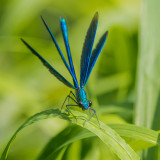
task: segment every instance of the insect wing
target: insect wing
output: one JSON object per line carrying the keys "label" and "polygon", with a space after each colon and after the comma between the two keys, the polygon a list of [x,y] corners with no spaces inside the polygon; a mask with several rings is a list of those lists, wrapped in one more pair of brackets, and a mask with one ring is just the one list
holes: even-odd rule
{"label": "insect wing", "polygon": [[73,79],[73,80],[75,84],[77,80],[76,79],[73,72],[71,70],[69,66],[62,53],[59,46],[58,47],[58,43],[56,41],[55,37],[54,37],[52,32],[51,31],[49,27],[42,16],[41,15],[42,20],[50,35],[59,53],[59,55],[60,55],[63,62],[71,75]]}
{"label": "insect wing", "polygon": [[63,83],[67,86],[71,88],[76,88],[68,81],[58,72],[45,60],[42,56],[38,53],[26,42],[22,39],[21,38],[22,41],[32,53],[38,57],[45,67],[46,66],[49,70],[51,74],[52,74]]}
{"label": "insect wing", "polygon": [[87,33],[84,44],[83,43],[83,48],[81,58],[81,64],[80,79],[80,85],[81,87],[85,85],[84,84],[88,68],[89,68],[89,66],[91,55],[92,50],[95,37],[97,27],[98,23],[98,12],[96,12],[94,16],[87,32]]}
{"label": "insect wing", "polygon": [[100,53],[104,45],[108,35],[108,31],[104,33],[104,34],[99,41],[96,47],[93,51],[92,53],[90,62],[89,67],[86,78],[84,85],[85,86],[89,78],[91,72],[93,68]]}
{"label": "insect wing", "polygon": [[61,24],[61,28],[63,36],[63,37],[65,44],[66,49],[69,62],[70,66],[70,68],[73,74],[74,84],[77,89],[78,87],[78,82],[77,81],[75,72],[72,59],[70,48],[69,43],[67,31],[67,26],[65,20],[66,19],[60,19]]}

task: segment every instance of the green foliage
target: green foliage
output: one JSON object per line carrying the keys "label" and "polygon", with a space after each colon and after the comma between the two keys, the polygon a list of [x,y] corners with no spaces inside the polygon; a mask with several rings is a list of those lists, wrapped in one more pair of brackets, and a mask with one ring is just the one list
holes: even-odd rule
{"label": "green foliage", "polygon": [[[137,83],[137,90],[135,122],[138,126],[139,125],[156,130],[160,130],[160,78],[160,74],[159,70],[160,66],[160,50],[159,43],[160,29],[159,31],[160,26],[160,22],[159,18],[160,10],[159,12],[160,1],[158,0],[152,0],[154,1],[147,0],[143,0],[142,3],[142,14],[140,24],[140,41],[139,48],[140,52],[139,57]],[[152,159],[156,160],[160,159],[160,147],[158,146],[157,146],[147,151],[142,153],[142,159],[148,160]]]}
{"label": "green foliage", "polygon": [[[43,119],[54,117],[54,118],[58,117],[69,121],[77,125],[78,126],[72,126],[68,127],[50,141],[44,149],[38,159],[39,160],[44,159],[42,160],[56,159],[60,153],[65,147],[74,142],[78,140],[95,136],[99,137],[105,145],[106,144],[120,159],[127,160],[138,160],[139,158],[137,154],[134,151],[119,135],[119,134],[124,137],[128,137],[134,141],[136,140],[135,146],[133,147],[137,148],[137,144],[138,140],[142,141],[145,144],[149,143],[153,145],[160,144],[160,140],[157,132],[147,129],[131,125],[124,124],[122,125],[112,125],[110,126],[114,128],[114,130],[112,129],[108,126],[101,122],[100,123],[101,129],[95,122],[89,121],[84,125],[84,123],[87,119],[86,114],[79,112],[75,111],[71,111],[78,119],[76,123],[76,119],[69,114],[69,116],[66,111],[63,113],[60,112],[60,110],[55,110],[51,109],[53,110],[48,110],[38,113],[35,115],[31,117],[22,125],[20,127],[15,133],[7,145],[2,155],[1,160],[6,160],[7,158],[8,151],[12,142],[16,137],[19,132],[24,128],[29,125]],[[77,127],[80,126],[84,128]],[[117,131],[118,133],[114,132]]]}
{"label": "green foliage", "polygon": [[[141,151],[150,148],[149,152],[142,153],[142,159],[149,159],[159,160],[159,134],[155,131],[160,130],[159,113],[159,79],[160,57],[159,36],[160,32],[159,11],[159,0],[139,0],[130,1],[126,0],[101,0],[97,1],[85,0],[78,1],[72,0],[33,0],[2,0],[0,7],[0,116],[0,156],[3,151],[1,159],[5,159],[8,154],[8,160],[29,160],[49,158],[50,156],[60,160],[76,160],[91,160],[101,160],[105,159],[110,160],[126,159],[138,157],[135,152]],[[98,127],[97,121],[93,119],[83,127],[87,115],[81,113],[79,108],[74,108],[74,114],[79,116],[77,124],[71,116],[66,113],[58,114],[58,110],[47,110],[56,107],[60,108],[66,96],[70,90],[54,78],[26,48],[21,42],[20,38],[24,39],[32,46],[61,73],[63,73],[64,77],[71,82],[71,78],[63,64],[51,40],[49,35],[40,19],[41,14],[49,25],[62,51],[66,57],[65,49],[59,23],[59,17],[65,17],[68,27],[70,45],[77,77],[79,77],[80,67],[80,57],[85,36],[88,27],[93,16],[97,10],[99,13],[99,21],[95,44],[106,30],[109,30],[108,39],[94,68],[86,87],[88,97],[93,103],[93,107],[96,111],[102,126],[103,130]],[[17,131],[9,142],[8,141],[14,130],[24,121],[26,121]],[[133,116],[135,112],[135,123],[144,127],[134,126],[134,120]],[[135,79],[137,79],[136,92],[135,91]],[[32,114],[38,113],[34,116],[28,119]],[[46,119],[45,121],[37,122],[41,119]],[[8,153],[10,145],[15,140]],[[46,111],[39,113],[43,109],[47,109]],[[70,121],[69,125],[64,119]],[[36,121],[37,124],[29,125]],[[27,125],[31,126],[24,129]]]}

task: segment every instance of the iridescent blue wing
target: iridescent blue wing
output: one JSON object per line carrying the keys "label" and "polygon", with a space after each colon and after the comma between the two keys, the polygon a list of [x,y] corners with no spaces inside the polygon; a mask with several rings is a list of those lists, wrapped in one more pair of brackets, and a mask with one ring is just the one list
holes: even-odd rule
{"label": "iridescent blue wing", "polygon": [[87,73],[87,69],[88,71],[91,55],[92,49],[95,37],[97,27],[98,23],[98,12],[96,12],[94,16],[87,32],[87,33],[84,44],[83,43],[83,48],[81,58],[81,64],[80,79],[80,86],[83,87],[85,82],[85,78]]}
{"label": "iridescent blue wing", "polygon": [[104,33],[104,34],[99,41],[96,47],[93,51],[92,53],[90,62],[89,67],[86,78],[84,83],[84,87],[85,86],[88,80],[90,75],[93,68],[100,53],[104,45],[108,35],[108,31]]}
{"label": "iridescent blue wing", "polygon": [[[54,38],[53,34],[45,21],[41,15],[42,20],[50,35],[59,53],[59,55],[60,55],[63,62],[71,75],[73,79],[74,84],[76,84],[77,84],[77,80],[75,76],[73,71],[71,69],[73,68],[70,68],[62,53],[59,47],[57,42],[56,41],[55,36]],[[78,87],[75,85],[76,89]]]}
{"label": "iridescent blue wing", "polygon": [[61,28],[63,36],[63,37],[65,44],[66,49],[69,62],[70,68],[73,74],[74,80],[75,78],[74,84],[77,89],[79,87],[76,76],[72,60],[72,56],[71,55],[69,43],[67,31],[67,26],[65,20],[66,19],[60,19],[61,24]]}
{"label": "iridescent blue wing", "polygon": [[52,74],[63,83],[67,86],[74,89],[75,87],[68,81],[58,72],[45,60],[42,56],[38,53],[26,42],[22,39],[21,38],[22,41],[33,54],[38,57],[43,64],[44,66],[48,68],[51,74]]}

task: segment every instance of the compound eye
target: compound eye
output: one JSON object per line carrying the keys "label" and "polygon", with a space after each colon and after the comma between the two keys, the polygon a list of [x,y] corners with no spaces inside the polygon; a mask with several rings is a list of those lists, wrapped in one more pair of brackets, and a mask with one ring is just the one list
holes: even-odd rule
{"label": "compound eye", "polygon": [[81,107],[83,106],[81,100],[79,103],[80,108]]}
{"label": "compound eye", "polygon": [[89,102],[89,106],[91,107],[92,106],[92,102],[90,100]]}

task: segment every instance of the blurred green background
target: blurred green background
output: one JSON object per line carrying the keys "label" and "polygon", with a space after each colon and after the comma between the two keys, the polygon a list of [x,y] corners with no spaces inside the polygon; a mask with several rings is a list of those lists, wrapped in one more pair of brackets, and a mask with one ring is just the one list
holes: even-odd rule
{"label": "blurred green background", "polygon": [[[80,71],[80,58],[83,44],[88,27],[95,12],[99,11],[99,23],[95,41],[95,45],[103,33],[107,30],[109,31],[108,39],[96,64],[86,87],[89,99],[93,100],[93,106],[97,111],[99,119],[107,123],[116,123],[133,122],[133,108],[135,100],[135,81],[137,65],[138,45],[138,36],[140,17],[140,7],[141,1],[137,0],[132,1],[124,0],[87,0],[76,1],[72,0],[29,0],[1,0],[0,9],[0,153],[1,153],[12,134],[22,122],[32,115],[43,110],[51,108],[60,108],[66,96],[70,90],[49,73],[47,70],[39,61],[21,42],[20,38],[24,39],[58,70],[62,74],[71,81],[71,78],[62,62],[40,17],[42,15],[50,27],[57,41],[65,56],[66,56],[62,34],[60,29],[59,18],[63,17],[67,20],[69,38],[72,55],[75,68],[78,79]],[[18,160],[23,158],[23,160],[34,159],[46,143],[52,136],[56,135],[68,125],[66,121],[55,119],[51,119],[36,123],[26,129],[17,137],[10,150],[8,160]]]}

